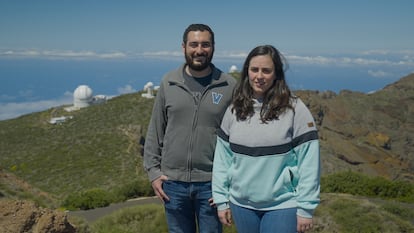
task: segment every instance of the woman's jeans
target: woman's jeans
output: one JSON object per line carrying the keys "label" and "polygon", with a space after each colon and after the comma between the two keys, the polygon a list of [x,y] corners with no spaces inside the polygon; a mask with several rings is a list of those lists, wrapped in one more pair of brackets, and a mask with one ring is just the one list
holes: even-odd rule
{"label": "woman's jeans", "polygon": [[246,208],[235,205],[230,203],[231,212],[238,233],[296,233],[297,223],[296,208],[283,209],[267,211],[260,211]]}
{"label": "woman's jeans", "polygon": [[163,186],[164,191],[170,200],[165,202],[164,206],[168,225],[169,233],[195,233],[198,228],[200,233],[222,233],[222,226],[217,215],[217,208],[211,207],[208,200],[212,197],[211,182],[196,182],[192,183],[172,181],[164,181]]}

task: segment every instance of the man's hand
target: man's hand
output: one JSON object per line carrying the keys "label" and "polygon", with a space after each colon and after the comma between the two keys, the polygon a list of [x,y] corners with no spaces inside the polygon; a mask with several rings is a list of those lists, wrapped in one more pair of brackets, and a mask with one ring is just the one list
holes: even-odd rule
{"label": "man's hand", "polygon": [[163,190],[162,185],[164,181],[168,180],[167,176],[163,175],[158,178],[154,180],[153,180],[151,184],[154,191],[157,197],[164,203],[165,199],[167,202],[169,199],[169,198],[165,193]]}
{"label": "man's hand", "polygon": [[297,232],[299,233],[303,233],[313,228],[313,223],[312,218],[306,218],[298,216],[297,217]]}
{"label": "man's hand", "polygon": [[210,198],[208,201],[210,206],[214,208],[216,208],[216,204],[214,202],[213,198]]}
{"label": "man's hand", "polygon": [[222,210],[218,211],[218,216],[221,223],[226,226],[231,226],[232,224],[231,210],[229,209],[224,209],[226,210]]}

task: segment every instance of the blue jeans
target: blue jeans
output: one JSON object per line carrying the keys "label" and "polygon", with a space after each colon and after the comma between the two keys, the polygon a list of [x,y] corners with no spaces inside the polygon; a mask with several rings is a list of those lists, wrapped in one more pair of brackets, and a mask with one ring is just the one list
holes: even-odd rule
{"label": "blue jeans", "polygon": [[230,203],[231,212],[238,233],[296,233],[297,218],[296,213],[297,209],[295,208],[283,209],[267,211],[260,211],[246,208],[235,205]]}
{"label": "blue jeans", "polygon": [[222,226],[218,218],[217,209],[213,207],[211,207],[208,201],[212,197],[211,182],[196,182],[192,183],[173,181],[165,181],[163,184],[163,190],[170,199],[164,203],[169,233],[195,233],[198,227],[199,233],[222,233]]}

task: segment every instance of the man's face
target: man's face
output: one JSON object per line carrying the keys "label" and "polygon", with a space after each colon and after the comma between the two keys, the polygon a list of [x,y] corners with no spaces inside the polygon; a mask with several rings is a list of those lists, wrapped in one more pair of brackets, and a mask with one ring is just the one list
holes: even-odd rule
{"label": "man's face", "polygon": [[187,36],[187,43],[183,44],[183,48],[185,55],[186,62],[189,67],[190,68],[197,71],[202,71],[210,66],[214,51],[214,46],[211,41],[211,34],[207,31],[190,31]]}

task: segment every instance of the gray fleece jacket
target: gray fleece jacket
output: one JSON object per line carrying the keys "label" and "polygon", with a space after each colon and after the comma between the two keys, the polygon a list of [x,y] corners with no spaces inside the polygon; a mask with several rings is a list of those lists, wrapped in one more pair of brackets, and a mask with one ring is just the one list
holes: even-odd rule
{"label": "gray fleece jacket", "polygon": [[224,114],[227,107],[231,102],[232,95],[236,80],[213,66],[212,67],[213,72],[212,81],[200,97],[195,96],[185,84],[183,74],[185,66],[184,63],[179,69],[171,71],[164,76],[156,96],[144,146],[144,167],[148,174],[150,182],[162,175],[166,175],[169,180],[188,182],[200,182],[211,181],[213,160],[216,141],[217,130],[220,126]]}

